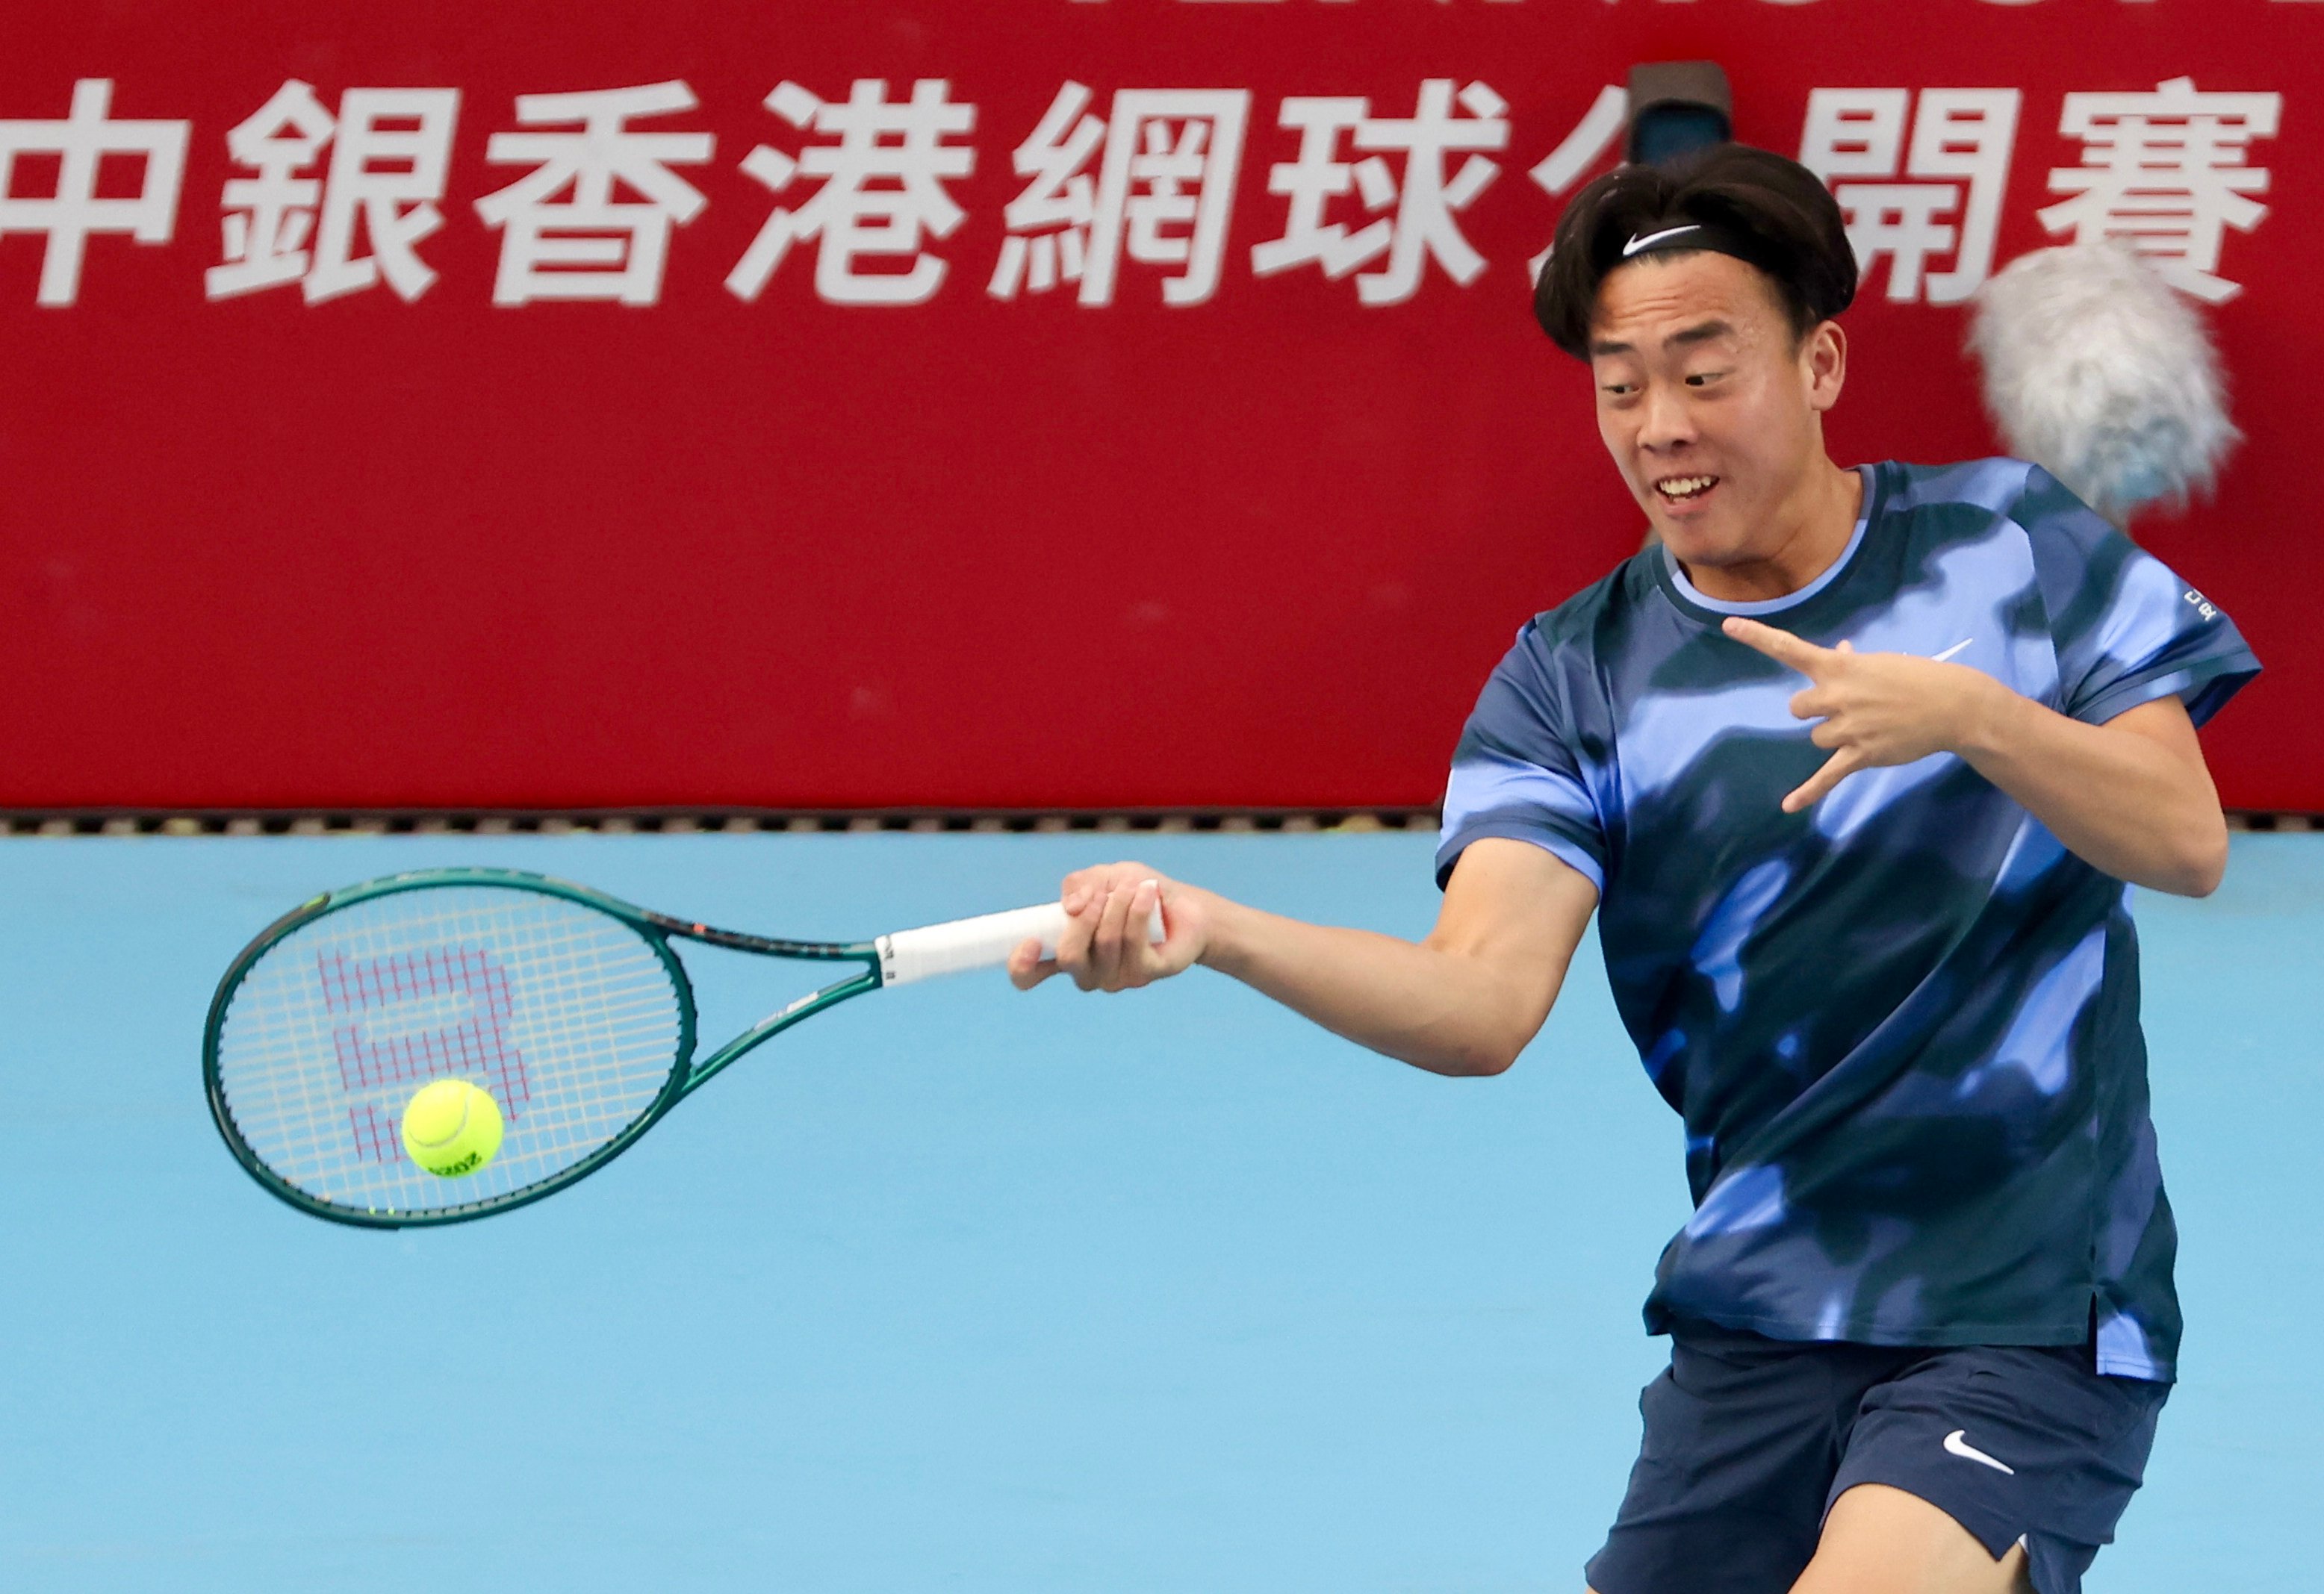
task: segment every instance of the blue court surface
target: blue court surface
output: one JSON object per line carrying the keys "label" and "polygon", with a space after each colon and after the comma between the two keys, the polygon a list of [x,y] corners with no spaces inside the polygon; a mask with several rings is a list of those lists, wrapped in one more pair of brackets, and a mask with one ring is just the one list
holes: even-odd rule
{"label": "blue court surface", "polygon": [[[0,1587],[12,1590],[584,1590],[1577,1591],[1634,1452],[1637,1391],[1663,1359],[1637,1316],[1660,1244],[1686,1215],[1678,1124],[1647,1088],[1587,948],[1557,1014],[1517,1070],[1495,1081],[1442,1081],[1362,1054],[1208,972],[1127,998],[1013,992],[998,974],[897,990],[815,1019],[716,1081],[602,1175],[532,1209],[447,1230],[380,1234],[330,1226],[278,1205],[228,1158],[201,1101],[198,1040],[214,981],[245,939],[315,889],[421,865],[497,863],[576,878],[646,905],[752,930],[839,939],[1046,898],[1065,869],[1120,852],[1283,912],[1416,935],[1431,921],[1430,838],[1412,835],[770,835],[17,840],[0,843],[7,955],[0,961]],[[2141,898],[2156,1116],[2183,1232],[2186,1360],[2144,1491],[2089,1585],[2103,1594],[2324,1586],[2324,1242],[2313,1175],[2324,1111],[2324,836],[2241,836],[2226,888],[2205,903]],[[687,949],[713,1040],[812,984],[799,967]]]}

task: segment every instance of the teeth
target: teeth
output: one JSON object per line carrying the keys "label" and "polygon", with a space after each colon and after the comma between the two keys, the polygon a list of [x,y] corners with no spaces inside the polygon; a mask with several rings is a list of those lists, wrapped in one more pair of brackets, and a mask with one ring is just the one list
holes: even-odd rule
{"label": "teeth", "polygon": [[1699,495],[1716,484],[1719,478],[1711,475],[1693,477],[1667,479],[1657,484],[1657,491],[1666,497],[1683,499]]}

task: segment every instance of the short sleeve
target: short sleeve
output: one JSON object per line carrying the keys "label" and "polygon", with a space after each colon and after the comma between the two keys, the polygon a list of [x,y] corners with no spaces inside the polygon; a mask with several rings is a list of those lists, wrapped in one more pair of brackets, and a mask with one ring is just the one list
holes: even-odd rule
{"label": "short sleeve", "polygon": [[2046,472],[2033,469],[2014,516],[2028,535],[2059,666],[2061,712],[2085,723],[2100,723],[2144,703],[2176,695],[2197,724],[2202,723],[2260,671],[2259,662],[2226,613],[2106,521]]}
{"label": "short sleeve", "polygon": [[1435,872],[1440,889],[1448,881],[1461,853],[1477,840],[1493,836],[1525,841],[1546,849],[1603,889],[1606,847],[1603,826],[1590,790],[1565,705],[1544,657],[1548,650],[1531,623],[1489,678],[1462,733],[1448,783]]}

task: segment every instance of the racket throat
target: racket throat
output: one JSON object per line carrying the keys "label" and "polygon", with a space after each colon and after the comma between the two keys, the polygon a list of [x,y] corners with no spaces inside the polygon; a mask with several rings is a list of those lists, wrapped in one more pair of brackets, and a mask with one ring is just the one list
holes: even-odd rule
{"label": "racket throat", "polygon": [[868,991],[880,989],[883,981],[878,969],[868,967],[847,979],[799,997],[693,1064],[680,1095],[689,1094],[735,1061],[791,1027],[842,1001]]}

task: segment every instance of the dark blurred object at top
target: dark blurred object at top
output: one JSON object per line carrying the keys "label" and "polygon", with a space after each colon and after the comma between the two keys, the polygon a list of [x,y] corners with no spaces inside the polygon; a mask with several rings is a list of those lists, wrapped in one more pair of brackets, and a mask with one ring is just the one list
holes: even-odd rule
{"label": "dark blurred object at top", "polygon": [[1625,149],[1626,160],[1635,163],[1661,164],[1729,140],[1732,134],[1731,94],[1726,73],[1715,61],[1646,63],[1632,68],[1628,83],[1630,118]]}

